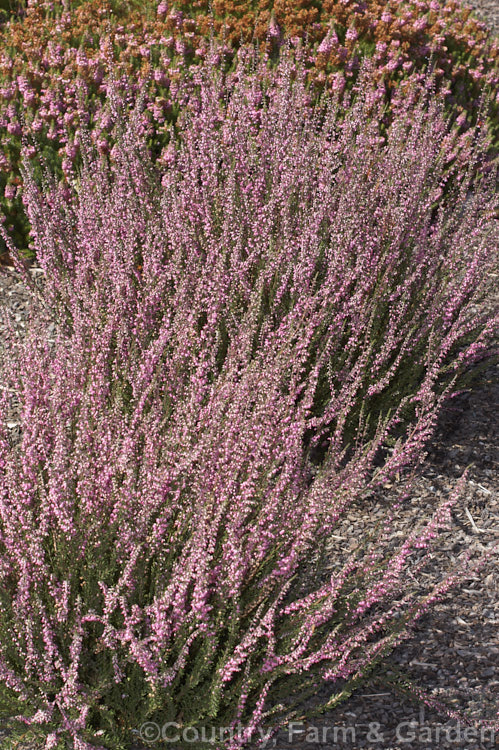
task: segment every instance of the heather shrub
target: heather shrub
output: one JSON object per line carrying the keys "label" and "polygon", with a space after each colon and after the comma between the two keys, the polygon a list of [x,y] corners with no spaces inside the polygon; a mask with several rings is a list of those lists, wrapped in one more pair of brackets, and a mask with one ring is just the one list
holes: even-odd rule
{"label": "heather shrub", "polygon": [[22,13],[22,0],[0,0],[0,26],[14,16]]}
{"label": "heather shrub", "polygon": [[[111,92],[109,105],[120,131],[112,164],[92,149],[88,133],[82,137],[83,165],[67,192],[48,174],[41,190],[26,159],[23,167],[24,199],[44,280],[40,286],[24,273],[32,291],[31,318],[21,341],[12,330],[1,353],[0,446],[0,670],[4,707],[51,748],[69,740],[77,748],[130,748],[134,731],[145,721],[172,722],[199,732],[228,728],[210,747],[233,749],[263,745],[262,730],[272,731],[302,711],[303,698],[325,682],[330,686],[329,708],[344,700],[410,631],[410,626],[468,571],[466,557],[433,588],[413,588],[439,530],[447,525],[454,495],[429,518],[420,517],[396,549],[389,537],[390,510],[384,527],[359,539],[359,547],[330,558],[326,540],[340,528],[347,508],[399,473],[409,473],[421,457],[443,400],[457,388],[456,378],[490,351],[494,321],[480,305],[493,267],[497,226],[491,215],[497,204],[491,177],[473,178],[480,145],[468,145],[468,171],[460,172],[451,204],[438,206],[438,195],[454,140],[435,97],[404,99],[383,143],[379,134],[380,100],[372,70],[364,69],[346,121],[338,122],[338,103],[331,100],[310,119],[303,68],[291,75],[291,59],[283,59],[273,74],[261,63],[253,75],[243,67],[229,96],[215,64],[205,68],[197,97],[181,114],[181,141],[172,142],[167,165],[153,164],[139,130],[140,106],[130,116],[120,111],[120,94]],[[11,440],[5,414],[14,395],[19,400],[20,443]],[[24,262],[3,232],[21,274]]]}
{"label": "heather shrub", "polygon": [[[168,147],[168,125],[175,121],[190,92],[179,90],[181,79],[195,79],[209,52],[210,33],[225,40],[218,53],[220,64],[230,70],[236,63],[235,50],[253,39],[274,65],[285,37],[293,39],[293,44],[306,39],[306,63],[312,99],[316,99],[323,89],[342,91],[350,88],[357,77],[362,58],[372,57],[388,105],[394,88],[405,85],[409,77],[422,77],[430,55],[435,69],[436,83],[463,132],[475,122],[480,95],[486,89],[492,92],[488,125],[492,142],[497,145],[497,121],[498,45],[487,29],[454,0],[425,2],[406,0],[352,2],[264,2],[240,4],[219,1],[213,4],[213,16],[208,11],[208,2],[108,2],[104,0],[86,0],[82,2],[29,2],[23,15],[2,27],[3,51],[0,57],[0,130],[3,139],[0,154],[0,199],[18,243],[27,251],[29,226],[22,211],[22,188],[19,165],[22,130],[36,134],[41,151],[60,179],[67,180],[73,166],[80,164],[80,126],[88,126],[98,150],[109,154],[115,141],[114,124],[105,101],[110,70],[125,90],[127,80],[136,81],[125,93],[134,101],[141,82],[148,81],[142,128],[155,158]],[[38,151],[33,148],[30,156],[36,161]]]}

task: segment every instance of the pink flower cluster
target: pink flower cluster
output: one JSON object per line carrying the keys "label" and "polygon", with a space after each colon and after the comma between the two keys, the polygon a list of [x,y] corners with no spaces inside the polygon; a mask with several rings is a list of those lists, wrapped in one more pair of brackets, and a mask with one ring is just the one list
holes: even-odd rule
{"label": "pink flower cluster", "polygon": [[[372,548],[343,554],[333,574],[319,552],[353,501],[420,460],[443,399],[453,391],[455,376],[490,349],[493,321],[477,305],[493,263],[493,179],[461,173],[452,200],[435,212],[435,200],[454,141],[436,101],[401,102],[385,143],[379,134],[380,103],[369,67],[363,70],[346,119],[340,120],[334,101],[310,118],[304,72],[284,56],[274,75],[261,61],[253,75],[241,62],[230,96],[224,97],[223,75],[212,65],[203,73],[197,101],[180,116],[181,137],[163,166],[152,165],[141,129],[141,106],[124,118],[118,91],[109,88],[109,113],[123,128],[110,167],[92,149],[90,135],[82,128],[83,173],[70,182],[70,197],[52,180],[40,191],[27,159],[23,168],[25,204],[44,278],[42,287],[33,282],[12,246],[17,266],[32,289],[32,314],[25,339],[8,336],[0,360],[3,388],[0,406],[0,678],[12,695],[33,709],[17,718],[47,737],[47,748],[67,737],[78,749],[101,747],[103,734],[129,743],[132,728],[159,716],[193,725],[206,722],[246,728],[225,750],[251,747],[270,708],[274,729],[287,720],[286,690],[328,682],[337,701],[376,660],[402,639],[430,602],[411,592],[405,574],[446,524],[454,497],[395,551],[382,533]],[[11,441],[5,414],[14,394],[20,402],[21,443]],[[465,570],[428,592],[436,600]],[[465,156],[472,165],[481,153],[471,144]],[[254,102],[260,95],[267,101],[255,117]]]}
{"label": "pink flower cluster", "polygon": [[[152,153],[159,157],[167,146],[166,131],[185,101],[179,93],[179,79],[194,77],[205,59],[209,45],[204,22],[185,1],[153,3],[153,20],[121,9],[113,14],[105,2],[70,3],[38,1],[29,3],[23,21],[8,23],[2,31],[6,42],[0,57],[0,131],[3,135],[0,153],[0,198],[18,229],[21,189],[11,189],[18,171],[22,133],[37,136],[52,167],[66,180],[80,163],[79,132],[82,125],[90,125],[91,135],[102,156],[111,154],[116,135],[106,106],[106,92],[111,73],[120,81],[125,95],[133,100],[144,81],[147,87],[141,131],[150,141]],[[444,3],[389,0],[386,5],[373,0],[358,4],[323,2],[317,10],[317,20],[310,28],[314,42],[307,51],[307,64],[311,81],[340,93],[356,79],[362,57],[372,56],[385,95],[409,76],[423,77],[422,68],[433,55],[439,87],[465,127],[477,109],[481,90],[497,91],[499,50],[497,41],[490,37],[484,25],[467,18],[467,10],[452,12],[453,0]],[[267,39],[275,52],[289,36],[287,25],[294,30],[299,17],[280,15],[277,7],[268,20]],[[230,43],[226,43],[219,60],[231,61],[241,36],[233,27],[239,23],[239,12],[226,2],[226,19],[231,29]],[[497,143],[497,103],[491,100],[490,137]],[[291,35],[291,44],[298,43],[301,37]],[[199,10],[203,10],[203,0],[198,0]],[[298,29],[303,37],[308,28]]]}

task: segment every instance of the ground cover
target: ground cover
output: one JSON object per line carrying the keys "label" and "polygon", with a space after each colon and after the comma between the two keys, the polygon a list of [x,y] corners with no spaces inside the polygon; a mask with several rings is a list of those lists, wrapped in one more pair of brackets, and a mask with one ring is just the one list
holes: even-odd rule
{"label": "ground cover", "polygon": [[[313,101],[324,89],[339,92],[352,87],[365,56],[374,61],[382,95],[389,106],[384,116],[388,120],[392,91],[412,78],[421,78],[430,58],[436,74],[435,85],[444,95],[448,112],[454,117],[464,138],[478,117],[480,96],[487,90],[490,94],[489,107],[483,111],[483,123],[495,148],[498,142],[497,121],[498,44],[488,29],[455,0],[424,2],[411,0],[327,2],[214,2],[212,18],[206,2],[142,3],[94,0],[82,2],[29,2],[2,26],[3,50],[0,59],[0,130],[3,139],[0,154],[0,201],[18,245],[29,253],[29,228],[22,206],[22,180],[19,169],[22,134],[35,136],[44,156],[64,182],[80,162],[80,123],[89,125],[96,145],[102,154],[112,154],[115,135],[113,119],[106,104],[106,79],[112,69],[116,78],[134,79],[122,93],[133,102],[142,81],[148,83],[142,125],[154,157],[167,160],[170,129],[189,96],[189,87],[180,89],[180,80],[193,78],[207,56],[210,34],[224,40],[219,63],[229,71],[233,69],[240,44],[254,38],[261,52],[267,52],[270,63],[275,62],[285,38],[305,41],[307,52],[305,59]],[[37,148],[30,141],[27,152],[36,163]],[[5,245],[0,252],[8,261]]]}
{"label": "ground cover", "polygon": [[[228,86],[213,56],[177,121],[181,139],[171,143],[166,164],[150,162],[139,110],[122,118],[120,88],[111,86],[107,103],[121,133],[110,163],[81,131],[84,169],[65,186],[48,176],[41,190],[28,157],[23,166],[24,197],[42,278],[38,284],[12,245],[17,272],[30,290],[26,331],[20,340],[6,318],[2,339],[1,667],[10,714],[50,748],[68,741],[75,747],[132,747],[134,734],[170,722],[189,732],[232,726],[234,737],[217,740],[219,748],[257,747],[260,733],[312,714],[314,704],[338,705],[367,680],[383,677],[377,668],[461,578],[481,581],[475,562],[486,551],[490,565],[493,537],[459,497],[469,498],[470,476],[421,493],[420,465],[440,414],[481,363],[489,374],[498,314],[492,295],[497,253],[495,174],[474,169],[488,148],[486,140],[463,139],[443,116],[443,102],[430,79],[408,99],[394,95],[394,123],[383,129],[375,68],[364,66],[355,98],[311,113],[305,70],[290,56],[274,71],[241,67]],[[486,534],[481,545],[454,532],[453,517]]]}

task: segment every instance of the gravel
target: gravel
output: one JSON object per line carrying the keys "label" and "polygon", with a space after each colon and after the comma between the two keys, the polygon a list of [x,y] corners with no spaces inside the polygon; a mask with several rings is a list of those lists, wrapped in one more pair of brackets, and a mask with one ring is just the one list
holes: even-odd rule
{"label": "gravel", "polygon": [[470,0],[470,2],[462,3],[463,5],[467,5],[472,7],[477,17],[485,23],[497,33],[499,33],[499,0]]}
{"label": "gravel", "polygon": [[[499,370],[490,367],[473,393],[462,396],[442,413],[439,427],[428,457],[417,480],[411,503],[413,509],[400,510],[394,525],[393,539],[406,528],[409,517],[414,519],[414,506],[430,511],[437,501],[449,496],[466,465],[472,464],[460,503],[453,516],[452,528],[443,534],[438,550],[426,571],[426,583],[440,580],[442,570],[460,549],[469,548],[477,553],[489,549],[490,557],[480,572],[422,618],[414,629],[411,639],[403,643],[385,660],[380,682],[374,681],[358,691],[344,704],[315,722],[320,740],[325,736],[325,741],[311,742],[315,734],[290,735],[289,730],[281,733],[275,746],[280,750],[309,747],[330,750],[334,748],[377,748],[419,750],[434,748],[498,748],[499,732],[495,735],[481,722],[498,720],[499,688],[499,584],[497,549],[499,538],[499,451],[498,447],[499,419]],[[461,721],[449,721],[445,715],[404,698],[384,683],[382,678],[392,676],[401,672],[433,698],[464,714],[483,731],[483,742]],[[356,535],[383,516],[383,510],[390,498],[389,492],[382,497],[374,498],[360,509],[352,508],[349,514],[350,531]],[[344,734],[348,726],[355,737]],[[454,725],[454,734],[445,730]],[[407,722],[417,723],[411,730]],[[322,689],[322,696],[327,697],[327,689]]]}

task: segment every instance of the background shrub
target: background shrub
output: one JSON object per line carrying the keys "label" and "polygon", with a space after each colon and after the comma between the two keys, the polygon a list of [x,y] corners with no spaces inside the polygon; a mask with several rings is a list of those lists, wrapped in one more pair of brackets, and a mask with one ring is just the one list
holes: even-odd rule
{"label": "background shrub", "polygon": [[[13,445],[2,416],[0,438],[0,672],[4,704],[52,748],[69,738],[76,748],[130,747],[132,731],[144,721],[176,721],[184,726],[243,727],[240,735],[214,744],[228,750],[258,745],[260,727],[275,729],[295,715],[304,696],[325,680],[331,687],[330,707],[343,700],[408,632],[408,628],[466,572],[466,566],[443,577],[435,589],[415,595],[406,581],[423,569],[432,540],[448,522],[455,496],[418,524],[395,551],[389,541],[389,523],[341,559],[328,560],[325,543],[350,504],[420,459],[443,399],[455,389],[455,377],[489,350],[495,321],[479,305],[495,258],[493,178],[483,178],[470,195],[478,146],[468,145],[469,173],[461,172],[451,206],[433,211],[455,137],[442,118],[437,100],[401,103],[384,143],[379,134],[380,96],[367,68],[345,121],[339,122],[334,102],[309,119],[304,69],[294,71],[289,56],[271,73],[262,61],[252,76],[242,62],[230,97],[224,96],[224,78],[213,64],[205,69],[197,97],[180,115],[181,137],[161,170],[149,161],[138,106],[130,120],[121,120],[119,92],[111,93],[109,108],[122,130],[111,165],[96,152],[82,130],[84,168],[70,184],[71,196],[48,175],[41,191],[26,159],[23,172],[26,207],[44,279],[42,288],[32,282],[32,315],[22,342],[11,332],[1,359],[3,414],[14,393],[20,401],[21,443]],[[319,461],[312,453],[327,441]],[[11,246],[20,272],[24,264]]]}
{"label": "background shrub", "polygon": [[[89,126],[97,148],[107,154],[114,143],[113,121],[105,102],[110,70],[133,102],[144,79],[148,82],[142,125],[155,158],[168,146],[167,130],[188,98],[188,90],[179,95],[179,79],[194,76],[208,54],[210,31],[226,39],[218,62],[230,70],[235,63],[234,54],[241,42],[254,39],[273,64],[285,37],[306,40],[308,76],[314,101],[324,88],[341,91],[355,82],[361,61],[366,55],[374,60],[383,95],[390,104],[393,89],[413,77],[422,77],[431,54],[437,85],[463,131],[475,123],[480,95],[486,88],[492,91],[488,124],[492,143],[498,143],[497,121],[498,45],[486,28],[455,0],[444,2],[377,0],[338,2],[301,0],[297,2],[215,2],[213,19],[208,12],[208,2],[115,2],[104,0],[85,0],[81,2],[29,2],[23,15],[2,27],[3,52],[0,56],[0,130],[3,144],[0,153],[0,199],[16,242],[27,250],[29,226],[22,211],[19,166],[22,129],[37,136],[44,157],[62,180],[79,161],[81,124]],[[36,150],[33,146],[30,157],[36,159]]]}

